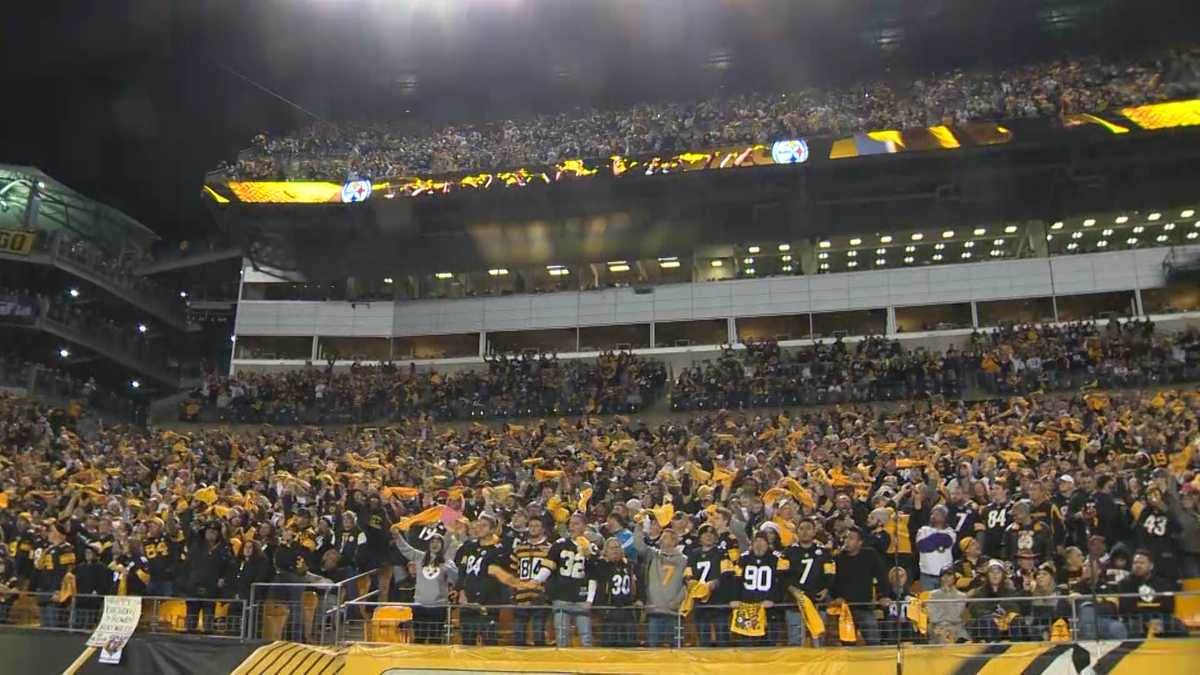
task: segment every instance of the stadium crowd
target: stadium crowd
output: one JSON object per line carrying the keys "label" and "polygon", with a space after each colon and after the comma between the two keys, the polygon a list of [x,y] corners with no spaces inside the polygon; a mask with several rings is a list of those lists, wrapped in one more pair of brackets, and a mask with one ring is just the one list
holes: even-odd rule
{"label": "stadium crowd", "polygon": [[601,354],[595,361],[561,360],[551,354],[488,357],[486,371],[469,370],[444,373],[435,371],[417,372],[414,365],[404,368],[391,363],[375,366],[352,364],[348,370],[334,372],[332,360],[326,369],[314,367],[277,374],[247,373],[228,378],[211,373],[181,407],[184,419],[199,419],[207,415],[220,421],[285,423],[367,422],[383,419],[399,420],[408,415],[430,413],[436,420],[527,417],[549,415],[636,413],[660,394],[667,377],[663,362],[626,352]]}
{"label": "stadium crowd", "polygon": [[[187,433],[110,426],[83,437],[71,430],[71,418],[25,398],[0,397],[0,623],[24,590],[36,592],[45,626],[81,621],[64,608],[98,603],[101,593],[209,599],[188,601],[187,627],[217,599],[246,602],[256,582],[344,581],[365,572],[377,600],[414,603],[418,641],[441,642],[448,605],[457,608],[462,642],[498,642],[500,606],[516,605],[506,643],[545,645],[550,621],[561,646],[576,632],[581,644],[673,646],[680,615],[686,614],[700,644],[876,644],[894,639],[938,642],[1048,639],[1073,626],[1077,635],[1117,639],[1186,633],[1172,611],[1180,579],[1200,576],[1200,393],[1176,390],[1109,394],[1095,389],[1063,396],[1032,394],[970,404],[916,401],[879,407],[851,405],[769,416],[720,410],[651,426],[618,415],[606,421],[586,415],[522,425],[437,427],[429,415],[409,415],[388,427],[200,429]],[[301,612],[294,611],[286,634],[300,637]]]}
{"label": "stadium crowd", "polygon": [[1055,115],[1059,113],[1100,112],[1110,108],[1194,96],[1200,89],[1200,49],[1173,49],[1144,58],[1119,61],[1093,57],[1058,60],[996,71],[956,71],[938,73],[905,83],[863,82],[838,89],[805,89],[786,93],[754,94],[687,102],[646,103],[619,110],[583,110],[487,123],[460,123],[437,129],[411,129],[381,123],[315,124],[289,136],[258,135],[237,161],[218,169],[233,179],[340,179],[355,175],[378,178],[393,176],[552,165],[569,159],[606,159],[613,155],[632,156],[678,152],[804,136]]}
{"label": "stadium crowd", "polygon": [[1151,385],[1200,379],[1200,335],[1193,331],[1156,337],[1152,321],[1129,322],[1007,325],[992,330],[973,332],[967,345],[960,348],[952,345],[943,352],[904,349],[899,341],[872,336],[852,344],[840,339],[784,351],[775,341],[754,342],[741,351],[726,348],[718,358],[681,370],[672,388],[672,407],[677,410],[693,410],[912,399],[933,396],[960,397],[968,389],[998,395],[1077,388],[1092,381],[1104,388]]}

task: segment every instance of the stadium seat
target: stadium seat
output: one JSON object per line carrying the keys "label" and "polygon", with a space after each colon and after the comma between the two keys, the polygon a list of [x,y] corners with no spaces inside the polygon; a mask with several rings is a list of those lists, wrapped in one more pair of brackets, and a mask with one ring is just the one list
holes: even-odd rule
{"label": "stadium seat", "polygon": [[289,612],[287,605],[273,600],[267,600],[263,609],[262,628],[262,639],[276,641],[282,640]]}
{"label": "stadium seat", "polygon": [[[1175,597],[1175,616],[1190,629],[1200,629],[1200,595],[1180,595]],[[1181,591],[1192,592],[1200,591],[1200,578],[1190,578],[1181,580]]]}
{"label": "stadium seat", "polygon": [[[157,613],[149,612],[144,612],[144,615],[152,615],[152,621],[156,621],[159,628],[166,627],[173,632],[186,632],[186,602],[182,600],[168,600],[166,601],[154,601],[157,605]],[[204,618],[209,621],[209,616]]]}
{"label": "stadium seat", "polygon": [[405,606],[380,606],[375,609],[371,619],[367,624],[365,635],[368,642],[410,643],[412,639],[412,630],[413,612],[411,607]]}

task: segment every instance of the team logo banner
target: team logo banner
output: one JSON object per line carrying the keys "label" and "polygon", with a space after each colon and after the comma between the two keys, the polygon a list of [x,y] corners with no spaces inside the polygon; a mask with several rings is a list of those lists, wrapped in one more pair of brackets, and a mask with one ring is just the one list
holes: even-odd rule
{"label": "team logo banner", "polygon": [[36,236],[36,232],[18,231],[0,230],[0,253],[6,253],[25,256],[30,254]]}

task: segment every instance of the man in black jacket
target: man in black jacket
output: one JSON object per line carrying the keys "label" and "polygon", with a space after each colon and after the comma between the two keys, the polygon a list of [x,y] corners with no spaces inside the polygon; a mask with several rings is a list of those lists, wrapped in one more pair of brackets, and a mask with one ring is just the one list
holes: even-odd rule
{"label": "man in black jacket", "polygon": [[84,561],[75,567],[76,589],[76,599],[72,622],[73,628],[91,628],[99,619],[104,595],[109,593],[112,580],[112,572],[99,559],[100,543],[95,543],[83,547]]}
{"label": "man in black jacket", "polygon": [[227,577],[232,566],[232,556],[229,545],[223,540],[220,523],[210,521],[193,538],[188,547],[187,569],[187,582],[190,599],[186,600],[186,630],[191,633],[199,628],[198,619],[201,610],[208,618],[210,631],[214,628],[213,614],[215,610],[215,599],[222,595]]}
{"label": "man in black jacket", "polygon": [[836,602],[845,601],[850,607],[855,623],[867,645],[879,644],[879,629],[874,606],[876,600],[885,607],[891,604],[890,587],[884,562],[876,551],[863,545],[863,535],[857,527],[850,527],[845,534],[843,549],[836,558],[836,569],[831,592]]}

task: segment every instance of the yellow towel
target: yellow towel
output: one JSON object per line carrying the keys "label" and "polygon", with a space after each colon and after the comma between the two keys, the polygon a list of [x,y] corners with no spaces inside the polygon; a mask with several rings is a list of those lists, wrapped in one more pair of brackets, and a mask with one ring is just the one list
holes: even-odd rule
{"label": "yellow towel", "polygon": [[398,521],[392,526],[392,530],[408,530],[413,526],[434,523],[440,521],[444,508],[442,505],[437,505],[428,508],[417,514],[403,518]]}
{"label": "yellow towel", "polygon": [[711,595],[711,591],[708,584],[692,580],[688,584],[687,594],[681,604],[679,610],[681,615],[685,617],[690,613],[696,601],[703,601],[708,599]]}
{"label": "yellow towel", "polygon": [[381,491],[383,498],[388,499],[394,496],[395,497],[402,500],[409,500],[418,497],[421,493],[420,489],[414,487],[400,486],[395,486],[391,487],[384,487]]}
{"label": "yellow towel", "polygon": [[563,471],[559,470],[552,470],[534,469],[534,479],[538,482],[542,482],[559,478],[563,475]]}
{"label": "yellow towel", "polygon": [[823,620],[819,612],[808,595],[800,591],[792,589],[791,593],[797,604],[797,608],[803,615],[806,629],[813,639],[818,639],[825,634],[826,628]]}
{"label": "yellow towel", "polygon": [[857,642],[857,633],[851,610],[846,602],[842,601],[831,604],[827,609],[827,614],[838,617],[838,624],[839,640],[844,643],[853,643]]}
{"label": "yellow towel", "polygon": [[731,618],[730,631],[735,634],[750,637],[760,637],[766,634],[767,612],[761,603],[743,603],[731,611]]}

